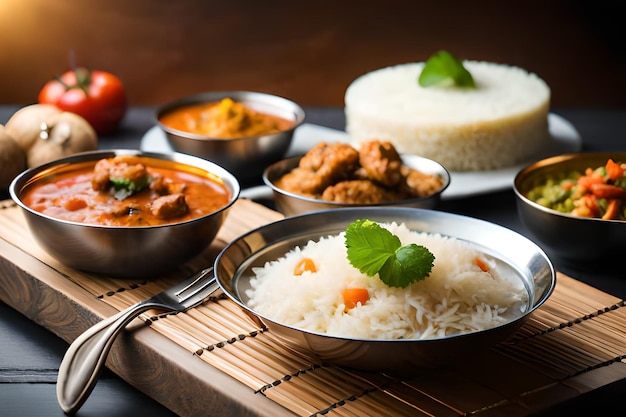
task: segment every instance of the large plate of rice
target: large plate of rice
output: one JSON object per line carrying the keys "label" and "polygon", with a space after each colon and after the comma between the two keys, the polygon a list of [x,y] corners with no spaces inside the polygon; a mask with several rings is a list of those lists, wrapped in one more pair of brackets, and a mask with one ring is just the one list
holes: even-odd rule
{"label": "large plate of rice", "polygon": [[[260,320],[284,342],[307,349],[327,362],[360,369],[394,371],[436,366],[458,358],[459,349],[468,354],[502,341],[518,328],[526,317],[546,301],[555,286],[555,270],[544,252],[530,240],[506,228],[474,218],[424,209],[374,207],[326,210],[287,218],[261,227],[234,240],[218,256],[215,263],[216,278],[227,296]],[[379,279],[362,274],[347,261],[344,235],[346,227],[355,220],[365,218],[377,222],[400,238],[403,244],[414,242],[427,247],[436,257],[430,276],[405,288],[390,288]],[[347,286],[367,287],[371,298],[363,305],[347,310],[338,295]],[[293,277],[294,264],[304,256],[312,258],[319,267],[316,272]],[[489,265],[488,274],[475,266],[473,261],[478,256]]]}
{"label": "large plate of rice", "polygon": [[[434,268],[428,277],[405,288],[390,287],[376,276],[370,278],[348,262],[344,232],[309,241],[305,246],[295,248],[280,258],[253,269],[255,275],[250,281],[251,288],[246,291],[248,305],[259,313],[276,321],[302,329],[334,336],[367,339],[428,339],[488,329],[521,316],[529,307],[529,291],[516,271],[503,262],[485,254],[481,249],[467,242],[448,236],[412,231],[403,223],[380,224],[400,238],[402,245],[414,243],[428,248],[435,256]],[[366,288],[371,296],[365,304],[346,310],[341,294],[343,288]],[[293,273],[302,258],[312,259],[317,267],[315,272],[306,271],[299,276]],[[482,271],[474,261],[477,257],[490,266],[489,271]]]}

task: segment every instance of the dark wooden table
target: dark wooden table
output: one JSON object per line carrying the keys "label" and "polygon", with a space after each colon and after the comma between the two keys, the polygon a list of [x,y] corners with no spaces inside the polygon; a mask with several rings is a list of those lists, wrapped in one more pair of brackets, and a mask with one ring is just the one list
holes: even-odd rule
{"label": "dark wooden table", "polygon": [[[47,330],[32,322],[0,301],[0,416],[64,416],[56,400],[55,387],[59,363],[67,347],[66,343]],[[172,412],[126,383],[111,372],[105,371],[90,397],[79,412],[79,416],[172,416]],[[571,122],[583,137],[583,151],[599,151],[603,150],[626,151],[626,109],[598,109],[564,108],[552,110]],[[506,190],[467,198],[444,201],[439,209],[483,219],[508,227],[532,238],[532,236],[518,219],[513,191]],[[614,265],[570,264],[554,256],[547,251],[557,269],[570,276],[623,299],[626,299],[626,274],[621,260],[617,260]],[[548,416],[573,415],[608,415],[611,410],[622,408],[626,382],[620,381],[541,414]],[[113,136],[100,138],[100,148],[139,148],[142,137],[154,124],[152,107],[130,108],[120,132]],[[307,122],[338,129],[344,129],[344,114],[341,108],[307,108]],[[0,123],[4,124],[20,106],[0,106]]]}

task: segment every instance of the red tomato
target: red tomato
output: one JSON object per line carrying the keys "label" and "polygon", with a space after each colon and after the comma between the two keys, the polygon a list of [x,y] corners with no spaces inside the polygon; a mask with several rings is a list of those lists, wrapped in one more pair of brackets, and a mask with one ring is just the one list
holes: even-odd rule
{"label": "red tomato", "polygon": [[91,124],[98,134],[109,134],[116,130],[126,111],[127,104],[124,86],[119,78],[109,72],[80,68],[65,72],[60,78],[47,82],[39,93],[38,99],[40,104],[51,104],[62,110],[78,114],[84,118]]}

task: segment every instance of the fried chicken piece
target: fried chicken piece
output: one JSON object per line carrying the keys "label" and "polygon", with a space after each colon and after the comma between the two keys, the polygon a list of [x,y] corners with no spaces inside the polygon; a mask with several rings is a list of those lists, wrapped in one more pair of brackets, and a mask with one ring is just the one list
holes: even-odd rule
{"label": "fried chicken piece", "polygon": [[314,198],[316,198],[325,187],[323,183],[322,184],[323,177],[319,176],[313,171],[296,167],[284,175],[276,181],[276,186],[289,192]]}
{"label": "fried chicken piece", "polygon": [[407,198],[425,197],[434,193],[442,187],[444,181],[438,176],[424,173],[420,171],[404,166],[403,165],[401,172],[403,179],[399,187],[400,192],[410,197]]}
{"label": "fried chicken piece", "polygon": [[401,182],[403,178],[401,173],[402,161],[399,154],[391,142],[387,141],[373,140],[361,144],[359,152],[359,161],[362,168],[366,172],[366,177],[387,187],[395,187]]}
{"label": "fried chicken piece", "polygon": [[338,142],[332,143],[320,142],[302,157],[299,163],[299,167],[317,172],[321,170],[325,170],[334,171],[339,169],[337,165],[342,164],[348,165],[343,170],[352,171],[358,164],[358,152],[349,144]]}
{"label": "fried chicken piece", "polygon": [[336,182],[350,177],[352,172],[358,167],[358,152],[349,145],[341,143],[329,144],[321,141],[301,158],[298,166],[280,178],[276,183],[278,187],[290,192],[312,197],[318,197],[326,187]]}
{"label": "fried chicken piece", "polygon": [[399,197],[392,191],[388,190],[381,186],[369,180],[346,180],[330,186],[325,189],[321,197],[322,200],[346,204],[377,204],[396,200]]}

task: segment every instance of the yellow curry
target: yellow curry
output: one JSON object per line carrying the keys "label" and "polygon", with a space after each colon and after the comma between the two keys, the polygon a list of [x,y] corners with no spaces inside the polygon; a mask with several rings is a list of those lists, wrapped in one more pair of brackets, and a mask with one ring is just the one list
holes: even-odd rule
{"label": "yellow curry", "polygon": [[253,110],[241,102],[236,102],[229,98],[225,98],[218,102],[205,103],[186,106],[174,110],[160,117],[160,122],[168,127],[178,130],[211,137],[227,139],[271,134],[286,130],[293,126],[293,121]]}

